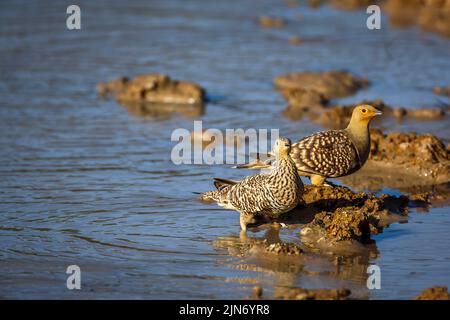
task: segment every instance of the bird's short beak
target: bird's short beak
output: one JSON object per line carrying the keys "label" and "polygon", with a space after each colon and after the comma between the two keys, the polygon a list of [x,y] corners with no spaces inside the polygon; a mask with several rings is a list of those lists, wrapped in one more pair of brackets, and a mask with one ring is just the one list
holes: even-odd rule
{"label": "bird's short beak", "polygon": [[382,114],[382,112],[380,110],[376,109],[375,108],[376,112],[375,110],[375,116],[381,116]]}

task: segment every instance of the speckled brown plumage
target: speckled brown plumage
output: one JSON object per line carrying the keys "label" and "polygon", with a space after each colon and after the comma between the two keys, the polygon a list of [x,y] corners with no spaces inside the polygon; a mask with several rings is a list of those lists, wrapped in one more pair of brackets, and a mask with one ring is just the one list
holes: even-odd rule
{"label": "speckled brown plumage", "polygon": [[293,145],[291,151],[291,156],[295,163],[298,170],[304,173],[318,174],[329,177],[337,177],[347,174],[354,169],[361,165],[357,149],[348,134],[344,131],[335,130],[335,131],[320,132],[305,138]]}
{"label": "speckled brown plumage", "polygon": [[216,201],[221,206],[225,208],[239,211],[241,214],[241,229],[246,230],[248,224],[253,222],[256,215],[273,218],[292,209],[297,205],[303,191],[303,185],[298,175],[295,164],[289,155],[291,145],[288,139],[282,138],[277,140],[274,150],[276,157],[276,164],[270,173],[261,173],[250,176],[239,182],[220,179],[215,179],[215,185],[219,190],[203,193],[200,199]]}
{"label": "speckled brown plumage", "polygon": [[[352,173],[360,169],[364,164],[368,157],[370,149],[370,139],[369,126],[371,119],[377,115],[382,113],[370,105],[361,105],[356,107],[353,111],[351,120],[347,128],[340,130],[333,130],[317,133],[304,138],[291,146],[290,156],[295,163],[300,175],[309,176],[313,185],[322,185],[327,177],[341,177]],[[238,168],[264,168],[273,165],[273,159],[269,159],[263,163],[259,161],[246,165],[238,166]]]}

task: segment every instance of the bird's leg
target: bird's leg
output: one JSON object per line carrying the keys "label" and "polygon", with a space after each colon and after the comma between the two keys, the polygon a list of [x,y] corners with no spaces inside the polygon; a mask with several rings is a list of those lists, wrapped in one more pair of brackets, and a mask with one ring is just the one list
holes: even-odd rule
{"label": "bird's leg", "polygon": [[310,177],[311,183],[312,185],[317,186],[322,186],[324,185],[329,186],[331,185],[324,184],[326,177],[318,175],[311,175]]}
{"label": "bird's leg", "polygon": [[240,215],[240,224],[242,231],[246,231],[247,229],[247,225],[251,223],[255,223],[255,220],[253,214],[249,214],[244,212],[241,212]]}
{"label": "bird's leg", "polygon": [[242,214],[240,216],[240,222],[241,230],[245,232],[247,230],[247,226],[246,225],[245,220]]}
{"label": "bird's leg", "polygon": [[248,241],[248,239],[247,235],[246,230],[241,230],[239,236],[240,240],[244,243]]}

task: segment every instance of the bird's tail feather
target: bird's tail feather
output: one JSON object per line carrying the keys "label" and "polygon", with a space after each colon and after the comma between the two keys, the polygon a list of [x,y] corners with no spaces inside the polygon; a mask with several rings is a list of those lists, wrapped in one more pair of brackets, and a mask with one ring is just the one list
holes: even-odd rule
{"label": "bird's tail feather", "polygon": [[243,169],[258,169],[269,168],[271,167],[271,163],[267,161],[262,161],[259,159],[258,159],[253,162],[247,164],[237,165],[232,167],[232,168]]}
{"label": "bird's tail feather", "polygon": [[210,192],[205,192],[200,195],[199,198],[201,201],[210,202],[219,201],[220,197],[220,196],[218,191],[208,191]]}
{"label": "bird's tail feather", "polygon": [[218,190],[222,190],[224,188],[228,186],[237,184],[239,182],[235,181],[226,179],[218,178],[214,178],[214,185]]}
{"label": "bird's tail feather", "polygon": [[260,169],[269,168],[271,167],[274,154],[270,152],[266,154],[256,153],[256,160],[253,162],[247,164],[237,165],[232,167],[232,168],[243,169]]}

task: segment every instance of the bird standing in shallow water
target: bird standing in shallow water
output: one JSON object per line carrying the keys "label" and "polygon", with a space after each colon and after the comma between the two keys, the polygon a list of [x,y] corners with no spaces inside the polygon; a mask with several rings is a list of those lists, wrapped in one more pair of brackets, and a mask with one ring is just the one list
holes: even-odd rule
{"label": "bird standing in shallow water", "polygon": [[303,184],[300,179],[297,172],[296,166],[290,156],[291,144],[290,140],[285,138],[281,138],[276,141],[273,152],[276,158],[276,164],[271,172],[252,175],[239,182],[222,179],[215,179],[214,183],[218,190],[203,193],[200,198],[203,200],[211,200],[216,202],[221,206],[227,209],[236,210],[240,212],[240,223],[242,230],[246,230],[248,224],[255,223],[255,216],[261,216],[267,218],[275,218],[284,213],[293,209],[298,203],[301,197],[303,190]]}
{"label": "bird standing in shallow water", "polygon": [[[312,184],[317,186],[322,185],[329,176],[335,178],[348,175],[360,169],[364,164],[369,156],[370,148],[370,137],[369,126],[372,119],[377,115],[381,115],[380,111],[369,105],[360,105],[354,108],[350,122],[346,129],[338,130],[333,130],[316,133],[305,138],[292,145],[290,155],[295,163],[300,176],[309,176]],[[270,158],[263,162],[259,160],[253,163],[237,166],[237,168],[246,168],[250,169],[267,168],[272,165],[274,159]]]}

